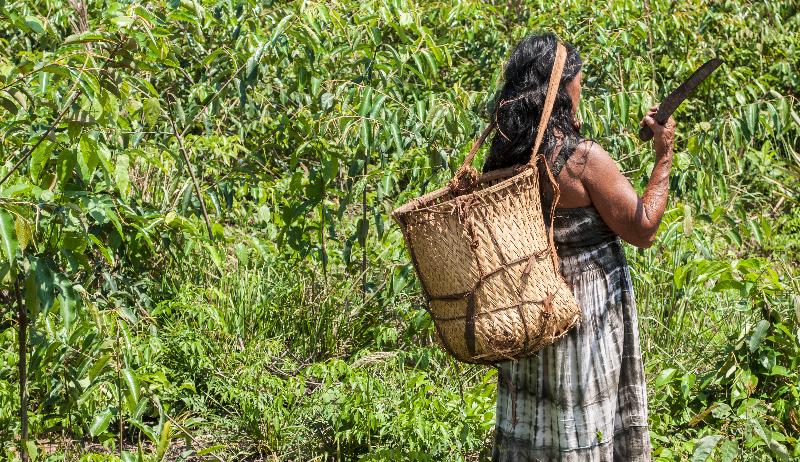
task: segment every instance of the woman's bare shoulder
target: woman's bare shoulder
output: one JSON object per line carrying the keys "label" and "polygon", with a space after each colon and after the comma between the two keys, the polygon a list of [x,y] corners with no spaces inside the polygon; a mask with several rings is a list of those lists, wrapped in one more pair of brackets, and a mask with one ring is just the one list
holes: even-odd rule
{"label": "woman's bare shoulder", "polygon": [[608,162],[615,163],[607,151],[596,141],[590,139],[586,139],[578,143],[573,154],[569,157],[566,167],[571,177],[582,178],[594,171],[603,170],[608,167]]}

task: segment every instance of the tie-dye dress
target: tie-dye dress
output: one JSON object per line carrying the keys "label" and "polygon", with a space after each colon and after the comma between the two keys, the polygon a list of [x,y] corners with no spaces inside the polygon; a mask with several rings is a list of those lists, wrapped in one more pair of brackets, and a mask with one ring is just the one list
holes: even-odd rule
{"label": "tie-dye dress", "polygon": [[648,434],[646,385],[639,341],[637,314],[630,274],[620,239],[608,228],[593,205],[588,207],[555,209],[554,234],[561,261],[561,270],[582,308],[582,320],[569,333],[534,356],[499,364],[496,428],[492,460],[514,462],[537,461],[624,461],[631,462],[650,461],[650,443]]}

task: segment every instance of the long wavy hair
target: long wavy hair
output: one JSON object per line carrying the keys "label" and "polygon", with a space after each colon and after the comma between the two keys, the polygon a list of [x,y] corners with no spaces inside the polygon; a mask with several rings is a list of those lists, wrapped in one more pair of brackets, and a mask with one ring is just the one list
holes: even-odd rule
{"label": "long wavy hair", "polygon": [[[558,39],[553,33],[529,35],[515,47],[504,69],[503,85],[494,98],[492,116],[497,126],[488,155],[483,166],[484,172],[526,163],[530,160],[532,148],[536,137],[546,95],[549,77],[554,63]],[[582,62],[578,53],[571,44],[564,43],[567,53],[565,64],[551,116],[542,139],[541,151],[547,155],[552,154],[558,143],[554,130],[560,134],[561,149],[566,156],[571,153],[582,139],[579,127],[574,118],[572,101],[565,87],[581,70]]]}

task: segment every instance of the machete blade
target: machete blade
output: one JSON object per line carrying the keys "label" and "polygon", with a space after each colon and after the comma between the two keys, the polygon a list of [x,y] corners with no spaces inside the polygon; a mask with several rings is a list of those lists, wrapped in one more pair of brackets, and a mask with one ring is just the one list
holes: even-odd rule
{"label": "machete blade", "polygon": [[[657,123],[663,125],[683,101],[689,97],[696,88],[701,83],[715,70],[724,62],[717,57],[706,62],[699,68],[685,81],[665,98],[659,106],[657,113],[654,118]],[[640,129],[639,136],[642,141],[647,141],[653,137],[653,132],[647,125]]]}

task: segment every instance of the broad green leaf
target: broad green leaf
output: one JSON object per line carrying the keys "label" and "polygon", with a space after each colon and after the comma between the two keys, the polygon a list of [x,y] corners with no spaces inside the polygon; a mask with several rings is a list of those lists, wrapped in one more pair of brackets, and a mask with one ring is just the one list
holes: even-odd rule
{"label": "broad green leaf", "polygon": [[25,303],[27,309],[31,320],[34,322],[40,311],[41,306],[37,284],[37,280],[35,271],[29,271],[26,276],[25,279],[24,293]]}
{"label": "broad green leaf", "polygon": [[359,245],[365,247],[369,229],[369,221],[365,219],[361,218],[358,222],[357,227],[357,234]]}
{"label": "broad green leaf", "polygon": [[146,125],[151,128],[156,124],[160,116],[161,112],[161,107],[160,103],[158,99],[154,97],[148,97],[143,103],[143,108],[142,108],[144,120]]}
{"label": "broad green leaf", "polygon": [[127,405],[129,413],[133,414],[139,401],[140,391],[138,378],[135,372],[129,368],[124,368],[121,372],[126,385],[127,392],[126,390]]}
{"label": "broad green leaf", "polygon": [[56,274],[56,284],[60,292],[58,299],[59,307],[63,325],[61,330],[62,334],[67,335],[70,331],[73,323],[77,316],[77,309],[80,301],[71,282],[62,274]]}
{"label": "broad green leaf", "polygon": [[118,16],[111,18],[111,22],[121,29],[126,29],[134,23],[134,18],[127,16]]}
{"label": "broad green leaf", "polygon": [[36,444],[33,440],[26,441],[24,446],[25,450],[29,457],[30,462],[35,462],[38,458],[39,453],[38,448]]}
{"label": "broad green leaf", "polygon": [[12,215],[6,210],[0,209],[0,246],[2,246],[0,254],[1,259],[0,261],[6,261],[12,263],[12,273],[15,273],[15,265],[13,264],[15,260],[17,251],[19,247],[16,235],[15,222]]}
{"label": "broad green leaf", "polygon": [[45,260],[38,257],[30,258],[31,269],[36,275],[36,285],[37,295],[42,311],[47,313],[53,305],[55,301],[55,279],[53,273],[48,266]]}
{"label": "broad green leaf", "polygon": [[38,17],[34,16],[25,16],[25,24],[35,33],[40,35],[45,33],[45,29],[43,23]]}
{"label": "broad green leaf", "polygon": [[46,140],[45,140],[32,152],[31,159],[30,176],[33,181],[38,181],[40,175],[50,157],[52,151],[54,147],[54,144]]}
{"label": "broad green leaf", "polygon": [[758,121],[758,117],[759,109],[757,104],[754,103],[748,106],[746,116],[746,121],[749,134],[753,138],[756,134],[756,129]]}
{"label": "broad green leaf", "polygon": [[710,435],[702,438],[698,441],[692,456],[691,462],[704,462],[708,460],[712,452],[722,437],[722,435]]}
{"label": "broad green leaf", "polygon": [[217,444],[197,451],[196,456],[201,457],[210,454],[226,447],[226,445],[222,444]]}
{"label": "broad green leaf", "polygon": [[765,320],[761,320],[756,326],[750,338],[749,343],[749,348],[751,352],[755,352],[758,348],[766,335],[769,329],[770,325],[769,321]]}
{"label": "broad green leaf", "polygon": [[20,250],[24,251],[32,240],[33,236],[31,226],[28,221],[21,217],[17,217],[15,221],[15,230],[18,243]]}
{"label": "broad green leaf", "polygon": [[677,370],[673,368],[668,368],[661,371],[656,379],[654,386],[656,389],[660,388],[670,381],[674,376],[676,374]]}
{"label": "broad green leaf", "polygon": [[72,178],[74,169],[77,162],[77,156],[75,151],[71,150],[63,150],[58,156],[56,160],[56,174],[58,182],[58,186],[63,190],[66,185]]}
{"label": "broad green leaf", "polygon": [[112,356],[111,353],[107,353],[96,360],[92,366],[89,370],[87,376],[91,382],[93,381],[105,371],[106,367]]}
{"label": "broad green leaf", "polygon": [[0,94],[0,105],[5,109],[11,114],[17,114],[18,110],[17,103],[12,99]]}
{"label": "broad green leaf", "polygon": [[95,416],[92,423],[89,428],[89,431],[92,436],[96,436],[105,432],[113,416],[113,413],[111,409],[105,409]]}
{"label": "broad green leaf", "polygon": [[738,457],[739,453],[739,448],[738,444],[734,441],[727,439],[719,445],[717,449],[721,462],[732,462]]}
{"label": "broad green leaf", "polygon": [[96,32],[83,32],[85,33],[74,34],[69,36],[64,40],[64,44],[77,44],[99,42],[113,42],[112,38],[104,36],[103,34]]}
{"label": "broad green leaf", "polygon": [[127,199],[130,187],[129,170],[129,159],[128,155],[123,153],[118,155],[116,159],[116,163],[114,169],[114,175],[119,192],[123,199]]}
{"label": "broad green leaf", "polygon": [[372,124],[369,119],[364,118],[361,122],[360,127],[360,138],[365,151],[366,152],[371,152],[373,147],[373,135]]}
{"label": "broad green leaf", "polygon": [[164,459],[167,450],[172,437],[172,422],[168,420],[164,422],[161,431],[157,448],[155,460],[160,462]]}
{"label": "broad green leaf", "polygon": [[85,182],[89,182],[100,160],[98,154],[98,146],[96,141],[87,135],[81,137],[79,144],[79,152],[77,156],[77,161],[81,177]]}

